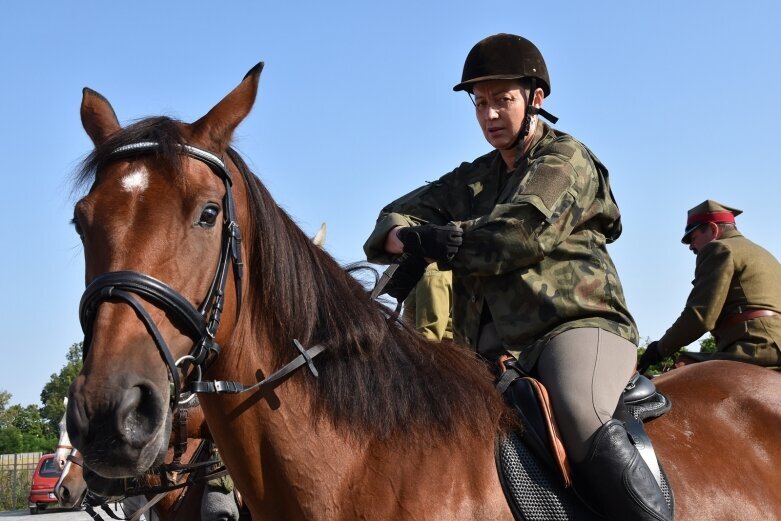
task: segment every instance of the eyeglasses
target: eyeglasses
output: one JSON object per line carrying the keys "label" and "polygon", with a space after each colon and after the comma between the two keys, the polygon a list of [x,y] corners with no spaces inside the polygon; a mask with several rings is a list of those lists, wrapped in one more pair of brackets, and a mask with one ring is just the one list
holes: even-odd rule
{"label": "eyeglasses", "polygon": [[508,93],[503,93],[490,100],[485,98],[476,99],[471,93],[470,97],[477,112],[483,112],[490,109],[493,109],[499,112],[504,112],[511,109],[518,103],[526,104],[524,99],[517,99]]}

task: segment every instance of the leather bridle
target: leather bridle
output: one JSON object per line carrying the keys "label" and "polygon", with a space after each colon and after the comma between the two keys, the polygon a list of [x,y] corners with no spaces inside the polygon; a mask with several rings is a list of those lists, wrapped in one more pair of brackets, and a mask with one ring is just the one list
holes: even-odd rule
{"label": "leather bridle", "polygon": [[[177,367],[183,364],[191,364],[197,377],[186,385],[187,391],[195,393],[232,394],[243,393],[254,389],[275,387],[303,365],[317,378],[318,374],[312,359],[326,350],[320,343],[306,349],[296,338],[293,343],[299,355],[266,378],[250,385],[234,381],[201,381],[202,369],[210,354],[219,355],[220,347],[215,341],[224,305],[226,283],[230,264],[234,269],[237,306],[236,315],[241,311],[243,267],[241,256],[241,238],[232,191],[232,178],[224,162],[215,153],[190,145],[177,145],[182,153],[207,164],[217,176],[223,180],[225,187],[223,202],[224,219],[221,251],[216,271],[206,297],[197,309],[183,296],[164,282],[143,273],[132,271],[107,272],[98,276],[86,287],[80,303],[80,321],[85,337],[83,344],[83,357],[87,356],[97,309],[106,300],[121,300],[132,307],[151,335],[168,369],[171,379],[171,409],[175,411],[180,403],[181,385]],[[135,295],[141,296],[176,319],[194,341],[191,351],[179,360],[175,359],[151,317]],[[117,159],[152,153],[161,147],[158,142],[146,141],[118,147],[108,156]]]}
{"label": "leather bridle", "polygon": [[[218,264],[210,287],[200,307],[196,309],[185,297],[165,283],[143,273],[132,271],[118,271],[105,273],[98,276],[88,285],[81,299],[79,312],[81,325],[84,333],[83,351],[85,359],[90,345],[95,317],[100,304],[109,300],[121,300],[132,307],[151,335],[167,366],[172,382],[171,402],[174,410],[179,404],[181,389],[178,367],[186,362],[193,365],[200,381],[201,368],[211,353],[219,354],[220,347],[215,340],[224,306],[225,290],[229,269],[232,264],[235,280],[237,306],[236,315],[240,313],[243,270],[241,255],[241,237],[232,190],[232,178],[223,160],[213,153],[191,145],[177,145],[181,152],[208,165],[216,176],[222,179],[225,186],[222,244]],[[139,295],[172,316],[195,342],[187,356],[174,360],[170,350],[151,317],[135,295]],[[110,155],[112,160],[153,153],[160,148],[159,142],[145,141],[116,148]]]}

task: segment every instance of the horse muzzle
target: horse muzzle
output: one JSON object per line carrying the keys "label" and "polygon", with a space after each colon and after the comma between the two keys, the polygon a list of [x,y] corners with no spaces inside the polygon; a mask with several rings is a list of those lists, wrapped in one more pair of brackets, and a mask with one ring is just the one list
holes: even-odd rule
{"label": "horse muzzle", "polygon": [[85,464],[93,471],[105,477],[112,478],[134,476],[141,474],[158,464],[164,458],[168,443],[171,421],[168,405],[168,395],[164,396],[152,382],[142,378],[129,382],[126,373],[110,381],[99,381],[99,385],[87,386],[89,380],[83,375],[77,378],[72,387],[68,405],[67,422],[68,433],[72,443],[82,454]]}

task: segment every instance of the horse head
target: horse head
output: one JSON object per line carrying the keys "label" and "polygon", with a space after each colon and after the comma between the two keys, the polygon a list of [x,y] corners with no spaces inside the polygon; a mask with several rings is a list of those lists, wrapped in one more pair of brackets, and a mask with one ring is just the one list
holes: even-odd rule
{"label": "horse head", "polygon": [[54,488],[54,492],[58,500],[60,506],[64,508],[72,508],[81,503],[87,492],[88,486],[84,478],[80,455],[76,449],[72,449],[69,454],[63,466],[62,471]]}
{"label": "horse head", "polygon": [[167,118],[151,118],[123,128],[108,101],[98,93],[85,88],[81,108],[81,123],[96,147],[84,163],[81,181],[92,181],[88,193],[75,205],[73,222],[84,248],[87,287],[80,306],[80,316],[85,336],[83,369],[71,386],[67,411],[67,432],[89,468],[105,477],[136,476],[164,461],[173,417],[185,382],[200,372],[200,365],[219,351],[219,345],[229,339],[238,318],[242,280],[240,223],[247,222],[234,201],[246,197],[245,184],[232,182],[236,165],[224,158],[234,131],[253,107],[263,63],[251,69],[242,82],[198,121],[188,124]]}

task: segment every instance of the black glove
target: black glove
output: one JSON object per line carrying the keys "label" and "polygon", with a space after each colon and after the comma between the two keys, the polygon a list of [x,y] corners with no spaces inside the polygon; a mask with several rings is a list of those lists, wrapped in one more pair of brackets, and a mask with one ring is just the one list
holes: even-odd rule
{"label": "black glove", "polygon": [[405,299],[416,285],[423,275],[428,264],[423,258],[417,255],[409,255],[406,259],[401,262],[391,278],[381,292],[386,293],[393,297],[400,303]]}
{"label": "black glove", "polygon": [[663,358],[658,349],[658,341],[654,341],[647,346],[646,350],[639,360],[637,369],[640,374],[644,374],[648,370],[650,366],[659,363]]}
{"label": "black glove", "polygon": [[404,252],[438,261],[446,262],[452,260],[456,254],[463,241],[463,231],[456,225],[451,223],[444,226],[429,224],[401,228],[398,232],[398,237],[404,245]]}

